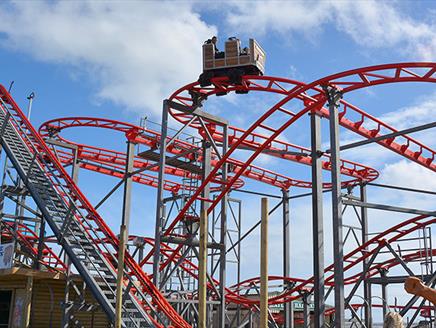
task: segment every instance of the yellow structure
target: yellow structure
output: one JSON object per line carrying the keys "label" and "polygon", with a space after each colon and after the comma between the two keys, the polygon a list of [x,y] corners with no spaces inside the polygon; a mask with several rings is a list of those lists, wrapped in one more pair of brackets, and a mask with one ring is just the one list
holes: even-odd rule
{"label": "yellow structure", "polygon": [[[21,328],[26,328],[30,327],[34,328],[61,327],[63,310],[62,306],[64,299],[66,283],[65,274],[14,267],[16,268],[4,269],[0,270],[0,318],[0,327]],[[74,316],[84,327],[101,328],[107,328],[109,325],[106,315],[96,306],[93,310],[85,311],[89,306],[74,312]],[[86,305],[98,305],[89,291],[88,293],[85,287],[85,301]],[[83,282],[79,277],[73,276],[76,286],[83,287]],[[75,293],[71,287],[70,296],[74,302]]]}

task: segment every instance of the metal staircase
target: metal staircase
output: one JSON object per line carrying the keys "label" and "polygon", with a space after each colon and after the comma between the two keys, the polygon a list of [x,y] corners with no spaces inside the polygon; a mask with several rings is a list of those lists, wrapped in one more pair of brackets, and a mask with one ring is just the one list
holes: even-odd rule
{"label": "metal staircase", "polygon": [[[0,85],[0,127],[1,145],[60,244],[104,311],[113,322],[115,317],[116,274],[118,243],[117,238],[80,191],[39,135],[33,128],[4,87]],[[148,277],[131,257],[126,253],[124,277],[123,323],[125,327],[152,327],[170,324],[180,327],[189,327],[164,298]]]}

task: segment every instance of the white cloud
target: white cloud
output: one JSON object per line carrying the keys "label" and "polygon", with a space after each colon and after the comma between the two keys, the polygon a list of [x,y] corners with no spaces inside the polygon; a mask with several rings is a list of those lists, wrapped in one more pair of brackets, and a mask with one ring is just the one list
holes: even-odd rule
{"label": "white cloud", "polygon": [[385,2],[375,1],[337,2],[332,1],[332,5],[338,15],[335,19],[338,29],[343,31],[350,35],[356,43],[370,47],[393,47],[401,45],[406,46],[403,50],[399,47],[400,52],[404,50],[423,60],[433,60],[436,56],[436,33],[434,21],[431,25],[415,20],[408,16],[403,14],[389,3]]}
{"label": "white cloud", "polygon": [[216,28],[205,23],[192,9],[191,4],[183,2],[107,2],[99,1],[19,2],[0,4],[0,31],[3,35],[3,44],[9,48],[24,52],[40,60],[70,65],[72,74],[84,73],[96,83],[98,90],[98,98],[112,101],[142,114],[151,111],[155,114],[161,112],[161,101],[179,87],[196,79],[201,67],[201,43],[216,32]]}
{"label": "white cloud", "polygon": [[330,15],[329,12],[330,4],[327,2],[322,2],[304,1],[306,2],[292,1],[287,2],[281,1],[260,1],[252,2],[236,1],[232,3],[234,10],[230,11],[227,16],[227,20],[237,31],[255,31],[258,33],[265,33],[271,30],[277,32],[285,33],[291,31],[301,31],[309,33],[318,29],[320,25],[328,21]]}
{"label": "white cloud", "polygon": [[426,99],[419,99],[416,104],[402,108],[398,109],[399,110],[389,112],[381,116],[380,119],[386,123],[391,125],[398,129],[404,129],[409,127],[423,124],[427,123],[436,116],[436,93],[426,96]]}
{"label": "white cloud", "polygon": [[251,32],[255,30],[258,33],[277,32],[290,38],[296,32],[309,36],[319,33],[328,22],[334,24],[338,30],[347,34],[358,44],[365,47],[376,48],[396,47],[397,51],[424,60],[434,60],[436,56],[436,22],[426,23],[415,20],[401,12],[392,2],[369,1],[289,1],[237,2],[233,4],[234,8],[227,16],[228,23],[238,31]]}
{"label": "white cloud", "polygon": [[[407,187],[429,190],[436,190],[436,181],[434,172],[414,163],[405,160],[401,160],[401,161],[391,164],[385,166],[382,172],[382,182],[394,185],[399,185]],[[428,205],[434,205],[432,203]]]}

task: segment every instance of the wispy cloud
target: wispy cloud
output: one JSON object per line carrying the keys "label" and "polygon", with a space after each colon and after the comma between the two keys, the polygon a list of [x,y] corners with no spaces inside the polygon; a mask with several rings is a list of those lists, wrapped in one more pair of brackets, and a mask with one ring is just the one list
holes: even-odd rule
{"label": "wispy cloud", "polygon": [[67,65],[72,74],[83,73],[87,80],[93,80],[97,89],[97,99],[112,101],[142,114],[146,112],[156,114],[161,112],[161,101],[179,87],[196,79],[201,61],[201,43],[216,32],[216,28],[205,23],[192,9],[192,4],[185,2],[136,2],[64,1],[54,2],[48,1],[22,2],[18,1],[11,3],[3,2],[0,6],[0,38],[3,46],[26,53],[39,60]]}
{"label": "wispy cloud", "polygon": [[[350,36],[355,43],[368,48],[395,48],[397,52],[423,60],[434,60],[436,56],[436,22],[425,23],[414,19],[397,8],[394,2],[370,1],[334,1],[292,1],[288,2],[278,1],[238,2],[233,3],[233,9],[227,13],[227,21],[235,30],[249,32],[255,31],[259,33],[276,32],[287,38],[291,38],[297,33],[311,37],[320,33],[328,24],[332,24],[340,31]],[[312,42],[311,38],[307,39]]]}

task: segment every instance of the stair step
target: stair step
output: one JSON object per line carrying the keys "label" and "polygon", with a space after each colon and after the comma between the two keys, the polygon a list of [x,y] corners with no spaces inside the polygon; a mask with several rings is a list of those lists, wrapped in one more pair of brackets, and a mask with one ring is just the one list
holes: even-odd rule
{"label": "stair step", "polygon": [[[116,287],[116,274],[108,261],[104,259],[100,246],[91,240],[90,235],[95,239],[104,238],[103,231],[97,227],[92,215],[93,210],[86,207],[89,205],[80,203],[76,206],[82,209],[84,213],[90,213],[92,217],[80,216],[85,215],[77,212],[73,216],[69,216],[71,201],[75,199],[74,194],[70,194],[72,188],[67,184],[68,179],[57,168],[56,160],[46,157],[35,157],[35,151],[43,153],[44,145],[39,145],[39,140],[27,126],[27,122],[22,115],[21,111],[15,108],[13,104],[0,104],[0,126],[5,122],[6,115],[5,111],[10,110],[11,118],[6,123],[2,141],[10,151],[13,161],[21,164],[16,169],[23,175],[29,174],[28,178],[23,180],[30,193],[36,196],[35,201],[39,207],[45,209],[46,219],[58,239],[64,238],[63,247],[67,249],[78,271],[94,286],[90,289],[95,293],[101,293],[102,298],[101,305],[109,311],[113,311],[115,303],[113,291]],[[125,312],[129,314],[130,318],[123,318],[126,327],[151,327],[151,321],[146,317],[142,317],[141,303],[136,301],[131,294],[127,294],[124,304]],[[65,226],[67,215],[70,219],[67,229],[62,230]],[[6,101],[8,98],[0,94],[0,98]],[[17,120],[19,125],[17,129]]]}

